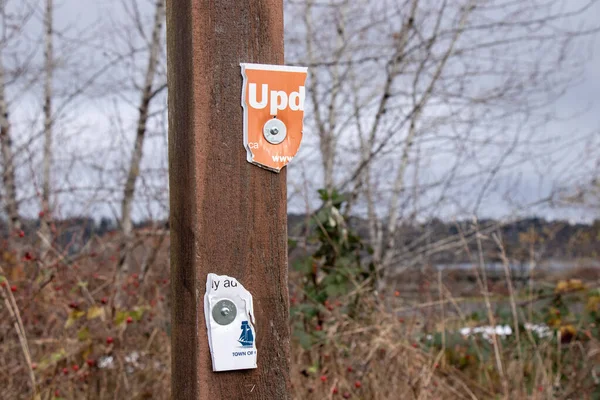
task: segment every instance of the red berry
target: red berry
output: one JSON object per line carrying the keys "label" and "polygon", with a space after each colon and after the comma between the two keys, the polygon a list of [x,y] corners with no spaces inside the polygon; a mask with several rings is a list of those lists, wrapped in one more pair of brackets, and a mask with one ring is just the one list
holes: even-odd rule
{"label": "red berry", "polygon": [[126,320],[127,323],[130,324],[133,322],[133,318],[130,316],[128,316]]}
{"label": "red berry", "polygon": [[328,305],[327,308],[329,311],[333,311],[334,309],[335,308],[331,305]]}
{"label": "red berry", "polygon": [[17,291],[17,287],[18,286],[14,285],[10,287],[12,293],[13,291],[13,293]]}
{"label": "red berry", "polygon": [[332,390],[332,394],[338,394],[339,391],[337,387],[333,387]]}
{"label": "red berry", "polygon": [[343,394],[343,398],[345,399],[349,399],[351,397],[350,393],[346,392]]}
{"label": "red berry", "polygon": [[77,372],[79,370],[79,366],[77,365],[73,365],[72,367],[73,371]]}
{"label": "red berry", "polygon": [[415,348],[419,347],[418,346],[418,344],[416,343],[412,343],[412,347]]}
{"label": "red berry", "polygon": [[357,388],[361,388],[362,385],[360,381],[355,381],[354,386]]}
{"label": "red berry", "polygon": [[404,321],[404,318],[399,318],[399,320],[398,320],[400,323],[404,323],[405,319]]}
{"label": "red berry", "polygon": [[69,304],[69,308],[75,309],[78,308],[78,303],[76,302],[72,302],[70,303]]}
{"label": "red berry", "polygon": [[23,257],[25,261],[29,261],[33,260],[33,256],[30,252],[26,252]]}
{"label": "red berry", "polygon": [[168,284],[168,279],[164,279],[163,282],[163,284],[166,284],[164,285]]}
{"label": "red berry", "polygon": [[103,304],[107,304],[108,301],[106,297],[104,297],[101,299],[101,303]]}
{"label": "red berry", "polygon": [[317,325],[315,328],[316,331],[322,331],[322,327],[321,325]]}
{"label": "red berry", "polygon": [[45,214],[44,211],[40,211],[39,213],[39,217],[42,218],[43,218]]}
{"label": "red berry", "polygon": [[400,292],[396,290],[394,293],[395,297],[399,297],[400,296]]}
{"label": "red berry", "polygon": [[25,235],[25,234],[23,230],[20,230],[18,234],[19,236],[19,237],[23,238]]}
{"label": "red berry", "polygon": [[7,285],[5,281],[1,281],[3,282],[0,282],[0,286],[2,287],[6,287],[6,285]]}
{"label": "red berry", "polygon": [[37,369],[38,366],[37,363],[36,364],[35,362],[31,364],[31,368],[34,370]]}
{"label": "red berry", "polygon": [[347,369],[348,372],[352,372],[353,371],[353,367],[352,366],[348,366]]}
{"label": "red berry", "polygon": [[56,397],[59,397],[60,396],[60,392],[57,388],[54,393],[55,398]]}
{"label": "red berry", "polygon": [[320,378],[320,379],[322,382],[326,382],[327,381],[327,377],[326,375],[322,375]]}
{"label": "red berry", "polygon": [[112,344],[114,341],[113,337],[110,337],[110,336],[106,338],[106,343],[108,344]]}
{"label": "red berry", "polygon": [[64,375],[68,375],[69,371],[68,368],[64,367],[62,371]]}
{"label": "red berry", "polygon": [[93,367],[95,365],[95,361],[92,359],[87,359],[86,362],[89,367]]}

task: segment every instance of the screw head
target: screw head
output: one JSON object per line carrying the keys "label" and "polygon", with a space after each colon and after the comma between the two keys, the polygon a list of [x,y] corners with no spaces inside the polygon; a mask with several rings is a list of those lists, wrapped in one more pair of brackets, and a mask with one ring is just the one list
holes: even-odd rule
{"label": "screw head", "polygon": [[279,144],[283,142],[286,138],[287,134],[287,129],[285,124],[280,120],[276,118],[271,118],[264,124],[263,129],[263,134],[266,140],[271,144]]}
{"label": "screw head", "polygon": [[215,304],[212,308],[212,316],[215,322],[221,325],[228,325],[234,321],[236,317],[237,313],[236,305],[230,300],[226,299],[222,299]]}

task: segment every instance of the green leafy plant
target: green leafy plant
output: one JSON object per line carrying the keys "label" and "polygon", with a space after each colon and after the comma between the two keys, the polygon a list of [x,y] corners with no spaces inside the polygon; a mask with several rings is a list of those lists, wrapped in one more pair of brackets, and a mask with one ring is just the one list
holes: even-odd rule
{"label": "green leafy plant", "polygon": [[372,251],[350,227],[340,210],[347,198],[336,191],[319,190],[320,197],[324,204],[311,220],[311,234],[308,239],[308,243],[317,247],[314,252],[298,259],[292,263],[294,270],[301,274],[302,288],[303,292],[299,303],[293,305],[291,311],[294,318],[294,335],[306,349],[324,338],[323,330],[327,314],[332,312],[336,307],[345,307],[345,313],[352,317],[358,310],[360,296],[374,287],[373,264],[364,267],[362,261]]}

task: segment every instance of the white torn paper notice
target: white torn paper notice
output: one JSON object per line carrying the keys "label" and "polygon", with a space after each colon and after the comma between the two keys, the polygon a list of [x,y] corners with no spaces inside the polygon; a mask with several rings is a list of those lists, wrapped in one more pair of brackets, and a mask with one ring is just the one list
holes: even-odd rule
{"label": "white torn paper notice", "polygon": [[257,368],[256,336],[252,296],[236,279],[228,276],[222,276],[211,273],[207,275],[206,290],[204,301],[204,310],[210,348],[212,359],[213,371],[222,371]]}

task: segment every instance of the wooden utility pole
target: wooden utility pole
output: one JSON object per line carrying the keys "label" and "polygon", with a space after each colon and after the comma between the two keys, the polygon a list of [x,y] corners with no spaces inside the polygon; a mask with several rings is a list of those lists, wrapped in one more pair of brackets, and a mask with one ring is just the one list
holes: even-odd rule
{"label": "wooden utility pole", "polygon": [[[242,77],[239,63],[283,64],[283,0],[167,0],[168,85],[169,89],[169,151],[172,315],[172,400],[206,399],[217,400],[257,399],[280,400],[289,398],[289,353],[286,194],[286,171],[277,174],[247,163],[243,140],[243,114],[241,104]],[[215,373],[212,369],[203,306],[206,279],[209,272],[236,278],[254,296],[258,369]]]}

